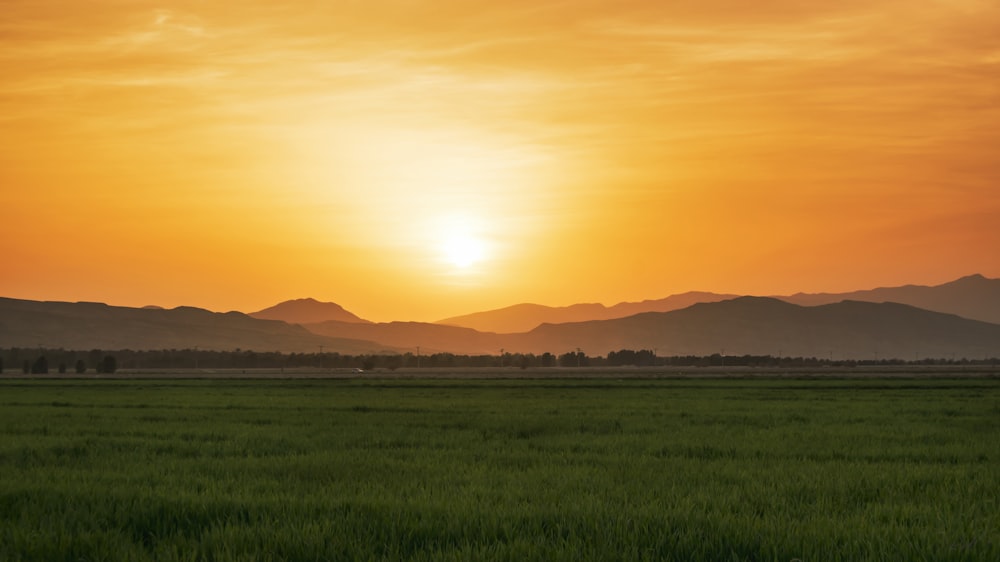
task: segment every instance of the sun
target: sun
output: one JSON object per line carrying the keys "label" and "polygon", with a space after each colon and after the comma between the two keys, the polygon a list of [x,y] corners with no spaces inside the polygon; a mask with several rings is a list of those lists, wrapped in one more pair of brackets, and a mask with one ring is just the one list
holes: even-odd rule
{"label": "sun", "polygon": [[482,223],[469,217],[453,217],[440,221],[438,228],[438,236],[437,245],[439,254],[442,260],[457,272],[469,272],[477,265],[485,261],[489,255],[489,246],[482,233]]}
{"label": "sun", "polygon": [[462,269],[466,269],[482,261],[485,256],[485,246],[483,242],[477,238],[466,235],[456,235],[445,241],[442,249],[445,257],[448,262],[457,268]]}

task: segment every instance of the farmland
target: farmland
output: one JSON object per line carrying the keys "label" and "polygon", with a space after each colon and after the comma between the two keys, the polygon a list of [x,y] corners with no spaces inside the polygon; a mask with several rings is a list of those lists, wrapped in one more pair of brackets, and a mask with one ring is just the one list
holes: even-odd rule
{"label": "farmland", "polygon": [[8,379],[0,381],[0,560],[696,560],[1000,560],[1000,379],[898,378],[887,379],[501,379],[157,380]]}

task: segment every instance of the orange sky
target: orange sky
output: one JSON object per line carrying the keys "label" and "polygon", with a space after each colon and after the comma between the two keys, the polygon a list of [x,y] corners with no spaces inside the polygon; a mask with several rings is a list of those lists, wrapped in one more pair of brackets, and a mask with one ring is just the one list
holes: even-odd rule
{"label": "orange sky", "polygon": [[976,272],[1000,278],[1000,3],[993,0],[862,1],[724,0],[547,2],[534,0],[188,2],[0,0],[0,210],[3,214],[1,297],[254,311],[286,299],[308,296],[333,301],[366,318],[429,320],[523,302],[557,305],[659,298],[689,289],[756,294],[849,290],[907,283],[936,284]]}

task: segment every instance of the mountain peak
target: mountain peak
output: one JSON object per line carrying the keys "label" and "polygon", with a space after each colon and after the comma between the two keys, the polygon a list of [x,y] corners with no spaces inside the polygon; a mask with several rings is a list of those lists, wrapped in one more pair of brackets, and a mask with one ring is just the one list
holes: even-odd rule
{"label": "mountain peak", "polygon": [[310,297],[285,301],[271,307],[248,314],[254,318],[272,320],[278,320],[294,324],[303,324],[318,323],[332,320],[336,321],[354,323],[368,323],[368,321],[361,318],[346,310],[337,303],[319,301]]}

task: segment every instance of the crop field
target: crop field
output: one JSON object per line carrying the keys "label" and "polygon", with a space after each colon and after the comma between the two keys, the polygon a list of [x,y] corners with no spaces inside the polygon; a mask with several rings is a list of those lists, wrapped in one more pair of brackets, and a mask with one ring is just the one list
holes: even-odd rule
{"label": "crop field", "polygon": [[601,561],[668,560],[802,560],[1000,560],[1000,379],[763,380],[463,380],[375,379],[299,380],[0,380],[0,560],[90,561],[419,560]]}

